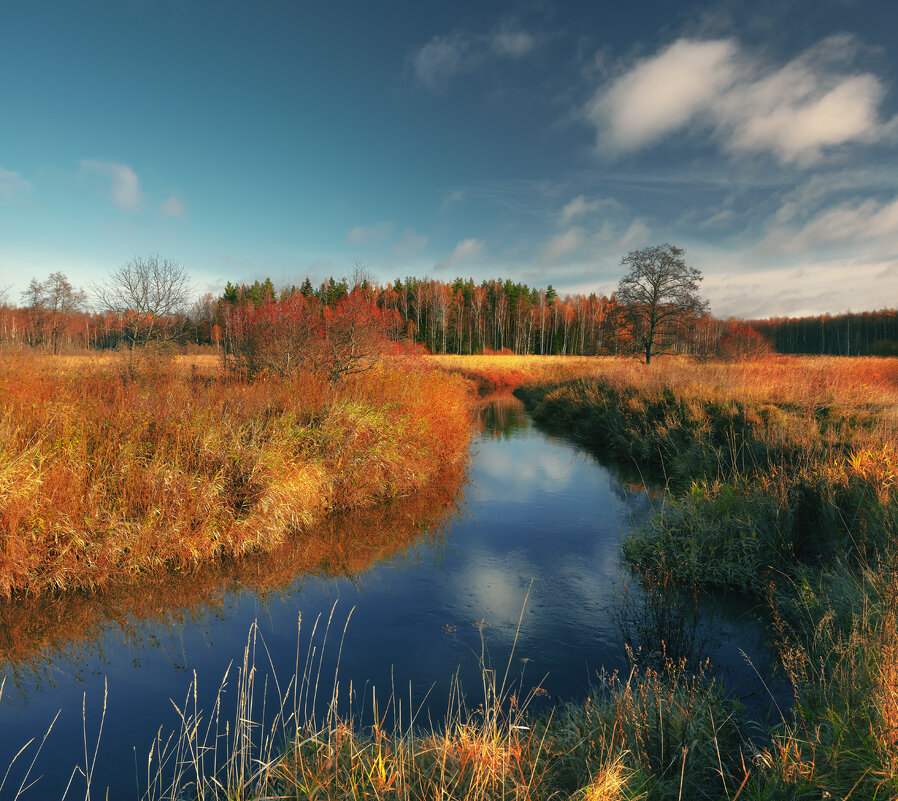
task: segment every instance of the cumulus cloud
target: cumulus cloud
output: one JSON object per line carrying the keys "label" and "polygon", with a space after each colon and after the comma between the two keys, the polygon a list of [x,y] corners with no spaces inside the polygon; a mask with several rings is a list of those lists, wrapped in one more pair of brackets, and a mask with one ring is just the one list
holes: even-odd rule
{"label": "cumulus cloud", "polygon": [[512,23],[505,21],[489,34],[480,34],[458,31],[445,35],[436,35],[428,42],[411,53],[409,60],[413,73],[420,82],[432,91],[443,87],[458,75],[474,71],[493,59],[518,59],[528,54],[536,48],[538,41],[535,36]]}
{"label": "cumulus cloud", "polygon": [[159,204],[159,212],[163,217],[178,218],[186,217],[186,212],[182,202],[174,195]]}
{"label": "cumulus cloud", "polygon": [[353,244],[362,243],[378,243],[390,238],[393,232],[393,224],[388,221],[382,221],[369,226],[357,226],[351,229],[347,235],[346,239],[347,243]]}
{"label": "cumulus cloud", "polygon": [[588,105],[587,114],[599,130],[600,143],[621,151],[635,150],[654,143],[682,127],[698,113],[708,108],[731,87],[735,78],[734,62],[737,51],[735,43],[729,40],[697,41],[680,39],[657,55],[641,61],[607,87],[601,88]]}
{"label": "cumulus cloud", "polygon": [[828,38],[783,66],[772,66],[747,52],[731,39],[707,40],[679,39],[655,55],[642,59],[608,85],[600,87],[584,109],[587,118],[596,126],[598,147],[612,153],[634,152],[685,129],[703,130],[731,153],[769,152],[781,162],[805,165],[817,160],[829,149],[849,143],[876,141],[893,135],[898,122],[880,120],[879,107],[886,91],[882,81],[873,74],[852,68],[857,49],[852,38],[844,35]]}
{"label": "cumulus cloud", "polygon": [[545,264],[554,264],[577,252],[585,242],[584,231],[580,228],[573,228],[552,238],[541,250],[539,254],[539,261]]}
{"label": "cumulus cloud", "polygon": [[32,189],[32,184],[17,173],[0,167],[0,202],[11,204],[17,202]]}
{"label": "cumulus cloud", "polygon": [[459,241],[453,252],[450,255],[437,265],[438,269],[448,269],[462,263],[468,263],[482,257],[485,251],[484,241],[477,239],[470,238]]}
{"label": "cumulus cloud", "polygon": [[874,245],[878,239],[894,243],[898,237],[898,197],[888,202],[882,202],[874,199],[836,204],[820,211],[798,227],[785,226],[776,228],[769,233],[765,240],[766,246],[774,245],[786,251],[799,252],[810,250],[826,244]]}
{"label": "cumulus cloud", "polygon": [[142,196],[137,175],[131,167],[126,164],[88,160],[82,160],[80,164],[83,170],[103,176],[109,179],[108,192],[110,199],[116,206],[131,211],[137,210],[142,205]]}
{"label": "cumulus cloud", "polygon": [[587,201],[583,195],[579,195],[573,199],[562,208],[559,217],[559,225],[563,226],[568,224],[574,219],[590,212],[596,211],[599,206],[599,200]]}

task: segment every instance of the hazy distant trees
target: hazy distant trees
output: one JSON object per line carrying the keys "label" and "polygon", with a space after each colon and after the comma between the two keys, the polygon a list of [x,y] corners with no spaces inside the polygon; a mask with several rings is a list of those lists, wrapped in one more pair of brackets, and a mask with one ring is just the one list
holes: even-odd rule
{"label": "hazy distant trees", "polygon": [[84,310],[87,300],[87,294],[82,290],[74,287],[64,274],[58,271],[50,274],[42,283],[33,277],[27,289],[21,293],[27,316],[28,326],[28,337],[31,345],[42,345],[55,354],[60,352],[65,334],[70,325],[75,314]]}
{"label": "hazy distant trees", "polygon": [[695,321],[708,312],[708,304],[699,294],[699,285],[702,279],[700,271],[686,264],[682,249],[666,243],[629,252],[621,261],[621,265],[630,268],[619,283],[616,298],[621,307],[621,318],[633,350],[643,355],[647,364],[658,354],[676,352],[678,339],[687,334]]}
{"label": "hazy distant trees", "polygon": [[[183,266],[159,257],[137,258],[112,272],[104,287],[94,288],[100,302],[98,313],[87,310],[85,294],[60,273],[31,281],[17,305],[0,302],[0,346],[34,347],[56,352],[74,347],[105,349],[128,347],[129,363],[144,346],[181,340],[196,347],[213,346],[243,373],[290,372],[301,361],[336,377],[376,362],[376,354],[405,341],[436,353],[512,352],[522,354],[615,355],[635,351],[650,361],[661,352],[731,359],[753,358],[767,352],[854,355],[898,355],[898,313],[895,309],[842,315],[745,321],[714,319],[697,292],[701,274],[685,264],[682,250],[666,245],[630,253],[622,262],[629,268],[616,293],[559,295],[550,285],[543,289],[499,278],[477,282],[460,277],[451,282],[411,277],[381,285],[368,276],[329,278],[316,285],[308,277],[294,285],[278,288],[270,279],[227,285],[223,293],[194,298]],[[654,334],[651,314],[656,289]],[[304,341],[311,337],[318,344],[313,349]],[[688,303],[674,302],[686,292]],[[648,258],[661,251],[658,264]]]}

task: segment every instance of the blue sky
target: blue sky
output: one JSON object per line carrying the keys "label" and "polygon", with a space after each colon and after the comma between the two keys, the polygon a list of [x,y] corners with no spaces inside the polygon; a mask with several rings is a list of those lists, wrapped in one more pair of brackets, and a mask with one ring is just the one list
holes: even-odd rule
{"label": "blue sky", "polygon": [[134,256],[157,253],[185,264],[199,293],[269,276],[278,284],[350,274],[356,259],[382,281],[408,275],[438,278],[503,276],[568,292],[611,292],[621,275],[620,259],[630,250],[667,241],[686,248],[688,261],[706,274],[703,288],[716,315],[748,317],[898,307],[898,4],[892,0],[733,0],[721,2],[380,2],[332,3],[165,0],[4,1],[0,6],[0,285],[14,302],[30,280],[59,270],[85,288]]}

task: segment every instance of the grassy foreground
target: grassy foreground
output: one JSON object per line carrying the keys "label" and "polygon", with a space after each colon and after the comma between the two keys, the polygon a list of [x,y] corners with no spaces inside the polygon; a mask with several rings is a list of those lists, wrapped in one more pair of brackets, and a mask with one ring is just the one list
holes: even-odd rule
{"label": "grassy foreground", "polygon": [[291,531],[307,528],[334,511],[358,508],[417,492],[465,458],[471,429],[468,384],[418,362],[400,359],[336,384],[309,374],[247,381],[220,374],[214,362],[150,364],[135,375],[125,372],[115,358],[16,356],[0,361],[0,596],[35,594],[51,591],[93,589],[152,576],[162,570],[188,570],[211,560],[272,549],[284,542]]}

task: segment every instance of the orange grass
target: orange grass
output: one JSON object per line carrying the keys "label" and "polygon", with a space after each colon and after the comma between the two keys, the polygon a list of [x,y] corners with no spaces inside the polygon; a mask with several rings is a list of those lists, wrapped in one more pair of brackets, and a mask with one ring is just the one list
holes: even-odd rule
{"label": "orange grass", "polygon": [[649,366],[633,358],[564,356],[447,355],[428,357],[428,361],[470,376],[481,375],[501,386],[512,387],[525,383],[545,384],[582,377],[597,377],[619,386],[631,386],[647,392],[658,393],[667,386],[684,396],[791,404],[806,407],[836,404],[875,409],[880,417],[898,427],[898,359],[788,356],[773,356],[738,362],[698,362],[688,357],[660,357]]}
{"label": "orange grass", "polygon": [[0,371],[0,594],[40,593],[49,589],[91,589],[167,569],[187,569],[209,560],[272,548],[336,510],[358,508],[414,493],[439,478],[442,471],[464,460],[471,430],[468,385],[416,362],[396,360],[337,385],[311,375],[248,382],[221,375],[207,360],[159,362],[128,380],[114,359],[19,356],[3,359]]}
{"label": "orange grass", "polygon": [[427,361],[451,373],[458,373],[475,382],[482,395],[510,390],[524,383],[549,383],[594,374],[600,360],[593,357],[569,356],[537,356],[494,354],[490,355],[439,355],[426,357]]}

